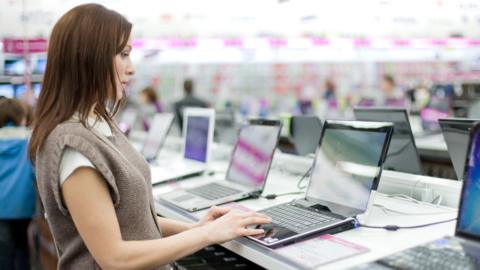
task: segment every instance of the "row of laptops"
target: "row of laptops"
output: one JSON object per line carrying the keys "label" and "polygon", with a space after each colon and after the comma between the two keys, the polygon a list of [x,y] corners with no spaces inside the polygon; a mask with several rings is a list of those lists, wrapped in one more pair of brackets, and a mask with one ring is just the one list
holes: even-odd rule
{"label": "row of laptops", "polygon": [[467,154],[464,164],[464,168],[463,187],[461,193],[459,210],[454,237],[447,236],[422,245],[419,245],[403,251],[398,252],[370,263],[355,267],[354,270],[373,269],[381,270],[396,269],[408,270],[433,269],[460,269],[471,270],[480,269],[480,157],[480,124],[476,123],[469,134]]}
{"label": "row of laptops", "polygon": [[[183,158],[169,164],[176,164],[173,169],[169,166],[159,166],[159,164],[152,164],[153,182],[155,184],[171,180],[199,174],[205,170],[208,164],[214,123],[215,112],[210,109],[187,109],[185,116],[183,129],[184,139],[182,146],[182,152]],[[385,163],[383,169],[421,175],[423,171],[418,152],[410,125],[407,110],[399,108],[355,108],[354,112],[356,120],[367,121],[382,121],[394,123],[394,132]],[[458,180],[461,179],[464,159],[466,154],[468,133],[475,120],[471,119],[439,119],[439,124],[446,142]],[[171,113],[161,113],[154,116],[151,128],[141,150],[147,160],[153,162],[165,140],[168,132],[173,122],[175,116]],[[317,117],[304,117],[291,122],[293,127],[298,121],[297,128],[292,128],[292,134],[296,135],[297,141],[304,141],[295,145],[302,146],[304,153],[310,152],[314,154],[321,130],[321,123]],[[121,123],[133,122],[136,117],[135,112],[128,112]],[[316,134],[311,134],[314,129]],[[311,124],[319,122],[315,125]]]}
{"label": "row of laptops", "polygon": [[[355,119],[365,121],[379,121],[392,122],[394,125],[394,132],[385,163],[383,169],[421,175],[423,172],[421,163],[410,124],[407,110],[402,108],[354,108]],[[458,180],[462,180],[465,160],[467,154],[468,142],[470,131],[477,119],[455,118],[439,118],[438,124],[444,137],[451,160]]]}
{"label": "row of laptops", "polygon": [[[312,180],[304,199],[260,211],[274,217],[272,225],[264,225],[267,233],[261,237],[255,238],[256,241],[269,246],[276,246],[290,242],[319,231],[337,232],[352,228],[356,216],[366,211],[372,198],[371,194],[377,187],[383,162],[391,152],[388,147],[393,128],[384,123],[376,133],[373,127],[376,123],[327,121],[323,129],[312,176]],[[194,211],[207,208],[211,206],[255,196],[262,193],[264,187],[280,131],[279,121],[253,120],[250,124],[242,128],[235,146],[225,180],[212,182],[191,189],[176,191],[162,195],[162,199],[188,211]],[[190,116],[186,113],[186,125],[184,145],[188,144],[189,122],[202,123],[202,118],[208,115],[198,116],[201,110]],[[370,161],[364,158],[369,151],[376,153]],[[382,134],[386,137],[379,136],[376,141],[374,133]],[[143,149],[149,149],[148,145],[148,137]],[[170,121],[160,120],[165,126]],[[156,129],[155,120],[152,129]],[[350,205],[344,205],[347,200]],[[190,124],[193,128],[198,125]],[[206,123],[199,125],[206,127]],[[354,198],[350,194],[356,194]]]}
{"label": "row of laptops", "polygon": [[[179,179],[200,174],[204,172],[210,159],[210,149],[213,142],[213,136],[215,113],[214,109],[192,108],[187,108],[184,113],[182,147],[182,154],[180,158],[163,163],[157,162],[157,156],[165,141],[169,131],[173,124],[175,117],[173,113],[159,113],[155,114],[151,122],[150,128],[145,139],[140,147],[140,151],[148,162],[150,163],[152,176],[152,184],[156,184],[176,179]],[[119,121],[119,128],[128,136],[136,120],[138,115],[136,110],[130,108],[125,111]]]}
{"label": "row of laptops", "polygon": [[[304,198],[258,211],[272,217],[272,224],[259,226],[266,230],[264,235],[250,238],[259,243],[270,247],[274,247],[297,241],[315,233],[339,232],[353,228],[356,217],[366,212],[372,201],[379,182],[383,164],[385,160],[393,130],[393,123],[352,121],[330,121],[325,121],[317,148],[309,186]],[[249,124],[242,127],[232,153],[225,179],[209,182],[192,188],[182,189],[159,195],[158,199],[171,205],[191,212],[208,208],[214,205],[235,201],[260,195],[263,191],[280,133],[281,126],[279,121],[271,120],[251,120]]]}

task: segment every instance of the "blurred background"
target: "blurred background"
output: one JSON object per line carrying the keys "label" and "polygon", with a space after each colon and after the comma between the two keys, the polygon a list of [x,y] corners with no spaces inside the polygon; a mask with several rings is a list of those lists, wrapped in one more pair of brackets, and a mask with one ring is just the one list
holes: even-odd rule
{"label": "blurred background", "polygon": [[[233,145],[237,128],[249,118],[271,118],[283,120],[284,126],[279,146],[281,151],[303,155],[311,154],[311,147],[301,147],[309,141],[315,150],[319,139],[320,122],[326,119],[354,119],[354,107],[397,107],[407,109],[411,121],[405,120],[407,136],[413,131],[425,175],[456,179],[451,160],[440,132],[437,119],[445,117],[480,118],[480,0],[364,0],[360,1],[254,0],[204,0],[148,1],[106,0],[97,2],[126,16],[135,25],[132,31],[133,49],[131,56],[137,72],[126,90],[128,103],[117,117],[121,128],[147,131],[156,112],[175,112],[178,121],[170,135],[180,135],[182,108],[186,106],[211,107],[216,111],[215,141]],[[22,122],[28,128],[37,99],[42,90],[42,78],[45,71],[49,35],[54,24],[68,10],[87,1],[73,0],[1,0],[0,5],[0,97],[17,100],[24,106]],[[55,249],[47,224],[39,211],[23,221],[26,229],[32,217],[35,221],[28,229],[28,242],[33,269],[56,269]],[[298,118],[289,125],[292,118],[316,115],[320,121],[307,118]],[[437,132],[438,137],[425,137],[429,130]],[[303,128],[294,127],[303,124]]]}

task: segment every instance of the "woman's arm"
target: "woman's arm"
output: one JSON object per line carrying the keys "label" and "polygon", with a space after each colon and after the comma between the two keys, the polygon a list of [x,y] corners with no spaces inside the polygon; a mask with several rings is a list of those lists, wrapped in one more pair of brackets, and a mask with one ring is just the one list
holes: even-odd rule
{"label": "woman's arm", "polygon": [[187,230],[206,225],[207,224],[228,213],[231,209],[226,207],[222,207],[213,206],[209,210],[197,223],[189,223],[161,217],[157,217],[158,222],[160,225],[162,232],[163,236],[168,236],[182,232]]}
{"label": "woman's arm", "polygon": [[197,227],[196,224],[179,221],[162,217],[157,216],[157,220],[162,232],[163,237],[169,236]]}
{"label": "woman's arm", "polygon": [[[91,168],[82,167],[73,172],[62,186],[64,200],[77,229],[91,254],[99,265],[104,269],[148,269],[153,267],[167,264],[192,253],[210,244],[224,242],[243,235],[253,235],[263,233],[263,230],[253,229],[247,229],[246,226],[256,224],[269,223],[269,219],[262,215],[254,213],[241,213],[233,211],[207,224],[162,239],[139,241],[123,241],[112,200],[105,182],[97,171]],[[163,221],[159,224],[167,224],[174,225],[170,221]],[[170,228],[169,233],[175,232]]]}

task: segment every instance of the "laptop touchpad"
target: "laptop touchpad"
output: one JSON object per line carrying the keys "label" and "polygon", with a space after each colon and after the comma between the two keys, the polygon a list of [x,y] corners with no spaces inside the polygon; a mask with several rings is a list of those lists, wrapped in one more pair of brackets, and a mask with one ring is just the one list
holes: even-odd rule
{"label": "laptop touchpad", "polygon": [[254,237],[268,244],[274,244],[274,243],[279,241],[297,234],[297,233],[294,232],[284,227],[274,224],[267,224],[263,225],[258,225],[257,228],[265,229],[265,233],[261,235],[253,236]]}

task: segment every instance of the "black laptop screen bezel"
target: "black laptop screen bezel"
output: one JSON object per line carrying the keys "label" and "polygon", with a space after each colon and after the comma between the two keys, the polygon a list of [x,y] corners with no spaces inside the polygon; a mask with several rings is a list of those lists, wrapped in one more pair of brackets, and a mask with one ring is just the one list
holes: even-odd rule
{"label": "black laptop screen bezel", "polygon": [[[460,218],[462,214],[463,198],[463,197],[465,193],[466,186],[463,182],[460,198],[459,206],[458,210],[458,214],[455,231],[455,236],[461,237],[467,239],[476,241],[480,241],[480,235],[476,235],[460,230],[459,225]],[[472,148],[473,143],[473,139],[476,134],[480,132],[480,122],[476,122],[471,130],[469,143],[466,160],[464,170],[463,178],[464,180],[468,176],[469,168],[468,164],[470,163],[470,159]]]}
{"label": "black laptop screen bezel", "polygon": [[[393,123],[389,122],[382,122],[360,121],[346,121],[326,120],[322,128],[322,132],[320,138],[319,144],[317,148],[314,161],[312,167],[312,172],[309,177],[309,183],[305,195],[305,200],[312,202],[316,202],[322,205],[326,203],[331,203],[314,197],[308,196],[308,190],[310,189],[313,179],[313,172],[316,165],[317,159],[322,143],[326,129],[333,129],[352,130],[372,132],[376,132],[385,133],[385,139],[383,147],[379,161],[377,165],[380,169],[378,174],[373,180],[371,191],[376,191],[378,187],[383,169],[383,165],[385,161],[389,147],[390,142],[393,134]],[[360,209],[355,209],[351,208],[352,211],[357,211]],[[344,207],[350,209],[347,205]],[[370,196],[369,200],[373,199]]]}
{"label": "black laptop screen bezel", "polygon": [[[273,126],[278,127],[276,142],[274,148],[270,157],[270,160],[267,167],[267,172],[262,186],[255,188],[255,191],[259,191],[262,192],[266,184],[267,179],[270,171],[271,165],[273,162],[273,157],[278,146],[279,139],[281,133],[282,125],[281,121],[277,120],[263,119],[249,119],[248,124],[241,127],[238,132],[237,140],[231,153],[228,168],[225,175],[225,180],[233,183],[243,185],[236,181],[229,179],[230,172],[233,161],[233,156],[238,146],[238,140],[243,129],[249,126],[255,125],[268,126]],[[253,187],[251,184],[249,187]]]}

